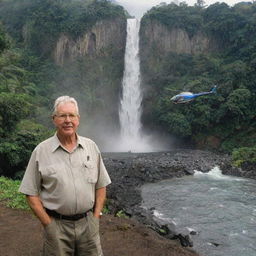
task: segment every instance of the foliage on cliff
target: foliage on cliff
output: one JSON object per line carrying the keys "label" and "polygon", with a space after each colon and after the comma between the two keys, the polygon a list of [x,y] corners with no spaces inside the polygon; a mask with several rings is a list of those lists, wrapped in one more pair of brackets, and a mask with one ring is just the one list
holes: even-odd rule
{"label": "foliage on cliff", "polygon": [[112,90],[108,95],[118,95],[118,88],[122,75],[122,67],[123,53],[114,49],[106,49],[102,55],[85,58],[80,58],[62,67],[55,64],[52,57],[56,42],[61,33],[66,33],[75,39],[92,27],[96,22],[118,17],[125,21],[125,15],[123,8],[104,0],[81,1],[77,0],[72,1],[66,0],[5,0],[0,2],[0,126],[0,175],[19,178],[22,174],[32,151],[39,142],[52,134],[52,127],[50,118],[52,105],[55,98],[66,93],[76,97],[81,102],[86,104],[86,109],[81,108],[81,114],[92,117],[95,111],[101,109],[107,111],[104,92]]}
{"label": "foliage on cliff", "polygon": [[125,15],[122,7],[117,5],[112,4],[106,0],[89,0],[85,1],[77,0],[69,1],[71,0],[24,0],[20,1],[14,0],[5,0],[0,3],[0,16],[9,33],[15,38],[24,46],[32,50],[39,55],[49,57],[52,49],[58,38],[61,33],[66,33],[76,38],[93,26],[97,21],[101,20]]}
{"label": "foliage on cliff", "polygon": [[159,6],[155,7],[154,7],[143,17],[143,21],[147,20],[148,19],[152,19],[156,20],[170,28],[180,28],[186,30],[189,35],[191,36],[197,32],[198,30],[202,28],[203,22],[203,18],[201,14],[201,8],[197,7],[189,8],[185,2],[183,2],[179,4],[181,5],[175,5],[177,4],[172,3],[168,5],[164,4],[160,4]]}
{"label": "foliage on cliff", "polygon": [[[186,140],[194,142],[199,146],[221,148],[226,151],[231,151],[235,148],[243,146],[254,146],[256,141],[255,103],[256,85],[256,41],[256,3],[240,3],[231,8],[226,3],[217,3],[205,8],[197,6],[188,6],[183,3],[178,6],[174,4],[158,6],[151,9],[142,19],[142,31],[146,29],[149,23],[157,22],[163,24],[170,31],[178,28],[186,31],[191,37],[200,32],[213,43],[207,53],[194,54],[171,52],[164,52],[155,45],[151,48],[147,47],[147,42],[142,36],[141,41],[141,59],[146,96],[144,100],[145,112],[143,118],[145,124],[150,125],[157,123],[168,132]],[[175,105],[169,99],[174,95],[184,91],[190,91],[196,93],[202,91],[209,91],[214,84],[218,84],[217,95],[199,98],[187,104]]]}

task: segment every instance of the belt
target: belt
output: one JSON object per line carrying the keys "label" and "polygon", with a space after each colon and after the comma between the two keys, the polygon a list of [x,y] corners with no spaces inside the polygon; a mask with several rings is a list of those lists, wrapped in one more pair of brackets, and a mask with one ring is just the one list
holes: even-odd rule
{"label": "belt", "polygon": [[50,216],[58,219],[70,220],[75,221],[80,219],[86,217],[88,212],[83,213],[79,214],[71,215],[63,215],[56,212],[56,211],[45,208],[46,213]]}

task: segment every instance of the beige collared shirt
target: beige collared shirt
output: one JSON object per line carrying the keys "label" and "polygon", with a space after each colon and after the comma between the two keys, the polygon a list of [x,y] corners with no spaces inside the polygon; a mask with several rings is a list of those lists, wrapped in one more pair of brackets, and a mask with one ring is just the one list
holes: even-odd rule
{"label": "beige collared shirt", "polygon": [[39,144],[34,150],[32,154],[20,187],[19,191],[27,195],[40,196],[44,207],[54,210],[63,215],[71,215],[85,212],[93,208],[95,200],[95,189],[105,187],[111,183],[109,176],[103,162],[101,155],[97,146],[93,141],[85,137],[77,136],[77,146],[71,153],[63,148],[56,134],[55,135]]}

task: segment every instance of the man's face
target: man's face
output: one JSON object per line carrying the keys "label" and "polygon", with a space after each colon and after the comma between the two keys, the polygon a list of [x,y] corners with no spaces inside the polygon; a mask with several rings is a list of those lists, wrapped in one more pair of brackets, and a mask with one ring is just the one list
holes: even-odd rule
{"label": "man's face", "polygon": [[59,104],[57,108],[57,112],[53,117],[53,122],[56,128],[58,134],[62,136],[67,137],[71,136],[75,134],[79,124],[79,120],[80,118],[77,112],[76,108],[74,104],[70,102],[66,102],[68,103],[63,103]]}

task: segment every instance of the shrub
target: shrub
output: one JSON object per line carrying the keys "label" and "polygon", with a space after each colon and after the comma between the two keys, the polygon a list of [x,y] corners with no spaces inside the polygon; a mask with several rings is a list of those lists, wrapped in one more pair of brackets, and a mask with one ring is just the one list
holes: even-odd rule
{"label": "shrub", "polygon": [[1,176],[0,179],[0,201],[3,201],[6,206],[13,208],[28,210],[29,210],[29,206],[27,205],[26,200],[24,195],[18,192],[18,188],[19,188],[21,182],[17,180],[8,179],[8,178]]}
{"label": "shrub", "polygon": [[234,166],[240,167],[243,163],[256,164],[256,147],[243,147],[241,148],[235,149],[232,153],[232,161]]}

